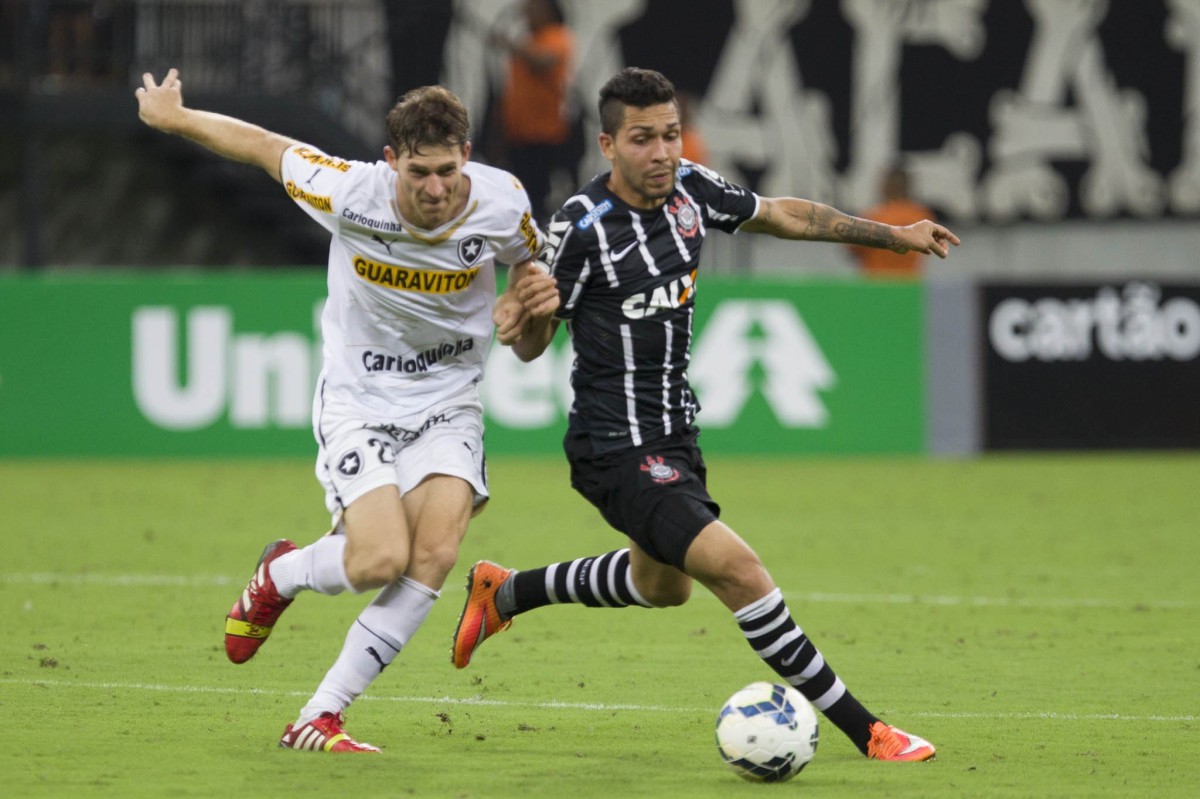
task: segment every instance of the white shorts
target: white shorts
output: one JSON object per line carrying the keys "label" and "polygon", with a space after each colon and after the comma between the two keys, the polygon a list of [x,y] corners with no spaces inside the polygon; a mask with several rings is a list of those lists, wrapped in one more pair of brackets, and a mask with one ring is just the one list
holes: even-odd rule
{"label": "white shorts", "polygon": [[474,506],[478,508],[489,499],[483,443],[482,407],[472,389],[433,407],[424,413],[386,424],[340,415],[328,408],[322,411],[317,429],[319,449],[315,472],[326,492],[326,504],[336,524],[339,516],[350,504],[369,491],[384,485],[396,485],[402,497],[431,475],[438,474],[460,477],[471,485],[474,491]]}

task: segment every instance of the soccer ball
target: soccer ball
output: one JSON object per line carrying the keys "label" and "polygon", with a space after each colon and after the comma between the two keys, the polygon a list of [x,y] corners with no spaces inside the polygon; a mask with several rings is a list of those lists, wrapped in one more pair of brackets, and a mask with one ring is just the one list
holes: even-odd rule
{"label": "soccer ball", "polygon": [[779,782],[787,780],[799,773],[813,758],[818,742],[818,721],[812,706],[796,689],[789,686],[760,681],[750,684],[733,695],[721,710],[716,723],[716,743],[722,758],[740,776],[753,782]]}

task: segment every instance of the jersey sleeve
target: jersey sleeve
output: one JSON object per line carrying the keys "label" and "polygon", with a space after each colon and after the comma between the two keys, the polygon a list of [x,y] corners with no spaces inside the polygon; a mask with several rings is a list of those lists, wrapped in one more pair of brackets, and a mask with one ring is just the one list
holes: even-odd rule
{"label": "jersey sleeve", "polygon": [[546,243],[539,254],[537,262],[555,278],[560,296],[560,304],[555,316],[561,319],[572,319],[586,289],[589,273],[588,248],[588,235],[582,221],[573,217],[569,209],[573,206],[567,206],[556,212],[547,226]]}
{"label": "jersey sleeve", "polygon": [[759,201],[758,197],[746,187],[730,182],[712,169],[696,163],[683,161],[680,170],[680,179],[686,181],[685,186],[699,202],[707,225],[731,233],[735,232],[740,225],[755,215]]}
{"label": "jersey sleeve", "polygon": [[[547,242],[533,220],[533,212],[529,204],[529,196],[515,176],[503,170],[497,169],[488,174],[486,182],[488,201],[504,209],[499,215],[503,220],[503,235],[497,243],[496,258],[500,263],[509,265],[522,264],[531,258],[538,258],[538,252]],[[479,178],[484,180],[484,173]]]}
{"label": "jersey sleeve", "polygon": [[338,221],[340,189],[350,181],[357,170],[369,168],[367,163],[344,160],[330,156],[311,146],[304,144],[296,144],[285,150],[281,160],[281,180],[289,195],[303,211],[328,230],[336,232]]}
{"label": "jersey sleeve", "polygon": [[496,253],[497,261],[511,265],[522,263],[536,257],[546,244],[545,239],[532,218],[531,205],[527,195],[516,179],[512,177],[513,193],[510,197],[515,213],[513,214],[514,224],[509,234],[502,242]]}

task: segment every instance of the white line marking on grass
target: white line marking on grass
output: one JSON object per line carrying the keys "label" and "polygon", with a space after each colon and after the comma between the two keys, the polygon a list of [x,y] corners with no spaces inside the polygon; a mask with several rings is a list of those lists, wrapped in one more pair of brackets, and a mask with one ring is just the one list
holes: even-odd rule
{"label": "white line marking on grass", "polygon": [[[471,706],[522,707],[583,710],[616,711],[706,713],[714,711],[712,707],[673,707],[649,705],[565,702],[534,702],[488,699],[479,696],[460,698],[453,697],[383,696],[365,695],[358,700],[402,703],[451,704]],[[310,692],[202,686],[176,686],[140,683],[80,682],[57,680],[0,679],[0,684],[36,687],[72,688],[94,690],[118,690],[232,695],[306,697],[310,696]],[[1102,714],[1084,714],[1049,712],[971,713],[905,711],[887,710],[884,715],[900,715],[926,718],[947,719],[1033,720],[1072,721],[1089,720],[1135,722],[1200,722],[1200,716],[1192,715],[1166,716],[1158,715]]]}
{"label": "white line marking on grass", "polygon": [[[944,719],[979,719],[1048,720],[1064,720],[1068,721],[1095,720],[1166,722],[1190,722],[1200,720],[1200,716],[1188,715],[1174,716],[1152,715],[1135,715],[1110,713],[1102,714],[1087,714],[1061,713],[1048,711],[1038,712],[984,713],[910,712],[902,714],[908,716]],[[891,712],[899,714],[899,710]]]}
{"label": "white line marking on grass", "polygon": [[193,587],[225,586],[244,583],[247,577],[236,579],[227,576],[217,575],[197,575],[193,576],[154,574],[114,574],[92,573],[73,574],[51,573],[17,573],[0,575],[0,583],[51,585],[55,584],[112,586],[117,587],[157,587],[170,586]]}
{"label": "white line marking on grass", "polygon": [[1039,599],[994,597],[903,594],[849,594],[816,592],[807,594],[796,594],[784,591],[788,597],[803,601],[857,604],[894,604],[995,607],[1066,608],[1127,608],[1135,606],[1162,609],[1183,609],[1198,606],[1199,602],[1184,600],[1140,600],[1136,601],[1086,598],[1068,598],[1064,599],[1044,598]]}
{"label": "white line marking on grass", "polygon": [[[659,712],[703,712],[709,708],[670,707],[627,704],[577,703],[552,701],[546,702],[528,702],[486,699],[482,697],[457,698],[453,697],[384,696],[363,695],[358,700],[411,703],[446,703],[464,705],[546,708],[613,711],[620,710]],[[56,680],[34,680],[0,679],[0,684],[22,685],[32,687],[76,688],[94,690],[117,690],[236,695],[282,696],[309,697],[311,692],[200,686],[178,686],[138,683],[97,683]]]}
{"label": "white line marking on grass", "polygon": [[[1083,598],[1021,598],[887,593],[877,594],[862,593],[800,592],[783,590],[790,601],[849,604],[882,604],[1055,609],[1112,608],[1190,609],[1200,606],[1198,600],[1122,600]],[[58,584],[127,587],[220,587],[243,584],[246,578],[215,575],[119,574],[90,573],[76,574],[53,573],[14,573],[0,575],[0,584],[26,584],[49,585]],[[444,590],[458,591],[465,590],[463,586],[454,586]],[[705,592],[696,596],[713,596]]]}

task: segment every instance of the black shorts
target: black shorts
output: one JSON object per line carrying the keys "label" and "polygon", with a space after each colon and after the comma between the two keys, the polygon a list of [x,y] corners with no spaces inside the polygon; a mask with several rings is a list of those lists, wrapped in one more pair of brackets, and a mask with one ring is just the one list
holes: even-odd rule
{"label": "black shorts", "polygon": [[609,525],[626,535],[655,560],[682,569],[688,547],[703,528],[719,518],[720,506],[709,496],[706,486],[706,468],[697,441],[698,431],[693,429],[687,433],[658,440],[649,444],[601,456],[594,455],[586,435],[568,433],[563,444],[571,467],[571,485],[598,508]]}

